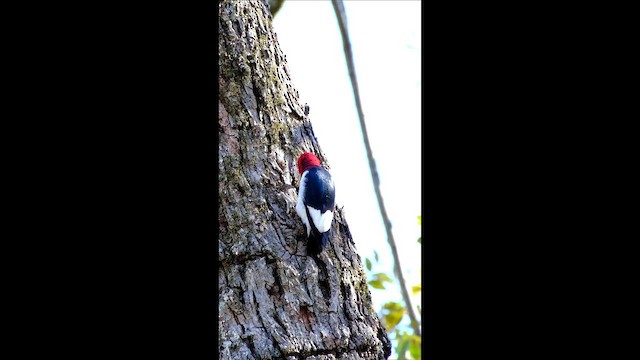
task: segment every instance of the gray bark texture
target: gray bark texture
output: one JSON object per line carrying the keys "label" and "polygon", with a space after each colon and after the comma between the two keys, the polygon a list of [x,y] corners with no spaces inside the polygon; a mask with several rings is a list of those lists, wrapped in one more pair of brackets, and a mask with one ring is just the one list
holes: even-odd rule
{"label": "gray bark texture", "polygon": [[391,344],[373,308],[365,274],[342,209],[336,209],[329,242],[317,260],[306,255],[306,231],[295,211],[298,182],[297,157],[304,151],[314,152],[328,169],[327,161],[318,144],[309,121],[300,105],[297,92],[292,86],[284,55],[280,49],[271,24],[272,18],[264,0],[226,0],[219,2],[219,231],[219,351],[221,359],[384,359],[390,355]]}

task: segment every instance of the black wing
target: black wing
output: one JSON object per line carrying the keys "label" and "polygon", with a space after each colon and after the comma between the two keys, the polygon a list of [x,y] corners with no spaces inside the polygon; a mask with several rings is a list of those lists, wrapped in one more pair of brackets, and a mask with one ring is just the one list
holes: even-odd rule
{"label": "black wing", "polygon": [[307,191],[305,191],[304,204],[319,210],[323,213],[328,210],[333,211],[335,203],[335,190],[333,181],[328,171],[321,167],[317,166],[309,169],[306,178],[306,182],[305,186]]}

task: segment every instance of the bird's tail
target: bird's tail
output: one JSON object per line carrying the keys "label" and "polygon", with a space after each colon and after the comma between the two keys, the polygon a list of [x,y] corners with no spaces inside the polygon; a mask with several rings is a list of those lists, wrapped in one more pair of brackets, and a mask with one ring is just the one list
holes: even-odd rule
{"label": "bird's tail", "polygon": [[329,235],[329,231],[322,233],[312,231],[308,239],[307,246],[307,251],[309,255],[318,255],[326,245]]}
{"label": "bird's tail", "polygon": [[326,244],[329,236],[330,229],[324,233],[320,233],[316,227],[309,213],[308,207],[306,205],[305,208],[310,227],[310,232],[307,243],[307,253],[315,257],[320,253]]}

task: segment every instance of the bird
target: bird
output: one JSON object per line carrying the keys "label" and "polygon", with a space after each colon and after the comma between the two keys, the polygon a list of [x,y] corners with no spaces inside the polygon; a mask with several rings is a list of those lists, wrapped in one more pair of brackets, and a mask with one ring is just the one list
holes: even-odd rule
{"label": "bird", "polygon": [[297,163],[299,172],[301,176],[298,191],[298,200],[296,206],[296,212],[306,226],[307,234],[307,253],[313,256],[317,256],[327,244],[334,214],[335,200],[335,187],[330,173],[322,166],[320,161],[317,156],[309,152],[304,152],[299,157]]}

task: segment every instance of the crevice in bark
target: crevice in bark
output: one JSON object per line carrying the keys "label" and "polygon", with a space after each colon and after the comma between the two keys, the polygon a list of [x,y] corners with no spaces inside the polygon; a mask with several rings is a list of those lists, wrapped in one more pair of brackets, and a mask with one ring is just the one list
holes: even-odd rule
{"label": "crevice in bark", "polygon": [[246,192],[242,185],[243,184],[238,183],[236,187],[236,189],[238,192],[240,196],[244,197],[246,194]]}
{"label": "crevice in bark", "polygon": [[313,316],[313,314],[309,309],[309,307],[305,305],[301,305],[299,309],[299,311],[300,317],[307,331],[311,331],[312,329],[311,324],[311,320]]}
{"label": "crevice in bark", "polygon": [[273,266],[271,267],[272,273],[272,275],[274,279],[274,283],[271,287],[267,289],[269,295],[273,296],[274,299],[279,300],[282,294],[282,286],[280,278],[278,274],[277,267],[278,266]]}
{"label": "crevice in bark", "polygon": [[286,334],[287,332],[285,325],[277,312],[274,312],[273,320],[280,326],[283,333]]}
{"label": "crevice in bark", "polygon": [[346,305],[347,304],[349,299],[347,294],[348,290],[346,285],[345,283],[341,281],[340,284],[340,288],[342,296],[342,300],[341,305],[345,318],[350,321],[353,320],[352,316],[350,315]]}
{"label": "crevice in bark", "polygon": [[262,258],[269,258],[269,254],[265,252],[261,253],[249,254],[244,254],[235,256],[231,256],[223,258],[221,262],[222,267],[227,267],[233,265],[238,265],[242,264]]}
{"label": "crevice in bark", "polygon": [[355,292],[356,296],[356,302],[358,309],[359,310],[361,314],[366,314],[367,311],[370,311],[370,309],[365,309],[364,303],[370,303],[370,298],[365,295],[364,296],[364,302],[362,296],[360,292],[357,291]]}
{"label": "crevice in bark", "polygon": [[246,304],[245,305],[245,301],[244,296],[238,296],[239,301],[242,305],[244,308]]}
{"label": "crevice in bark", "polygon": [[310,256],[315,262],[318,266],[318,285],[328,306],[331,296],[331,291],[329,283],[329,278],[326,265],[323,260],[314,256]]}
{"label": "crevice in bark", "polygon": [[258,354],[255,348],[255,346],[253,342],[253,337],[249,337],[251,338],[246,339],[245,343],[247,347],[250,351],[255,360],[258,360],[262,358],[258,355]]}
{"label": "crevice in bark", "polygon": [[252,90],[255,100],[256,104],[260,104],[262,102],[262,98],[258,89],[258,85],[256,81],[252,81]]}

